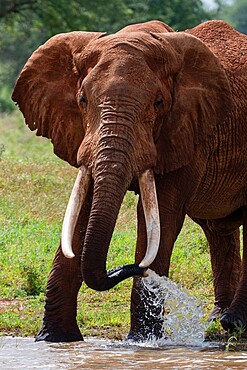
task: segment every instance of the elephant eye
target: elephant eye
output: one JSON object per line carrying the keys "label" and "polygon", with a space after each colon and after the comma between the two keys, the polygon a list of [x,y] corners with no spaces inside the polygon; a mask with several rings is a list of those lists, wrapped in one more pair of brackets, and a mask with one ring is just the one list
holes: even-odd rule
{"label": "elephant eye", "polygon": [[155,100],[154,105],[155,110],[156,110],[162,106],[164,102],[163,98],[159,98]]}
{"label": "elephant eye", "polygon": [[85,108],[87,104],[87,99],[84,94],[81,94],[79,98],[79,100],[80,104],[82,104]]}

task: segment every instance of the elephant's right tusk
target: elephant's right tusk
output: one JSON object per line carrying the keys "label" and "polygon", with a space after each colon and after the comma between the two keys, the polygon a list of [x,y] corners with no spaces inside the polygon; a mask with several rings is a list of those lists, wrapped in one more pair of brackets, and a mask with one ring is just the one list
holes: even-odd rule
{"label": "elephant's right tusk", "polygon": [[146,223],[147,235],[147,248],[145,256],[139,265],[139,267],[144,268],[149,267],[156,257],[159,248],[160,238],[160,222],[158,204],[155,184],[153,172],[150,168],[142,174],[139,178],[139,184],[145,218]]}
{"label": "elephant's right tusk", "polygon": [[72,258],[75,256],[72,249],[72,242],[75,228],[78,218],[81,209],[83,204],[89,187],[90,181],[91,171],[87,167],[81,166],[78,173],[77,177],[72,190],[67,207],[65,214],[62,228],[61,245],[64,256],[68,258]]}

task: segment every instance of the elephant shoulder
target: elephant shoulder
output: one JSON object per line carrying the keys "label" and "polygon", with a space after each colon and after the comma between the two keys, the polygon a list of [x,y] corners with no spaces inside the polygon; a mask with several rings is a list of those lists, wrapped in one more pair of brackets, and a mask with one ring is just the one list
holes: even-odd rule
{"label": "elephant shoulder", "polygon": [[230,72],[247,72],[247,35],[242,34],[237,31],[224,21],[218,20],[214,20],[205,22],[194,28],[186,31],[188,33],[197,37],[207,45],[220,61],[224,68]]}

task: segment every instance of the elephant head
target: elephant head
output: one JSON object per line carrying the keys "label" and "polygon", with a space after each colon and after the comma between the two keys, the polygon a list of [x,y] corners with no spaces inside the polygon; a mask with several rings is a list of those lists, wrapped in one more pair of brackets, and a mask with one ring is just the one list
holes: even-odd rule
{"label": "elephant head", "polygon": [[[97,290],[107,290],[126,277],[144,274],[146,269],[155,259],[159,246],[160,233],[159,214],[155,188],[154,173],[163,174],[170,171],[175,171],[191,162],[197,146],[202,143],[218,124],[223,123],[231,102],[228,83],[223,69],[214,54],[196,37],[184,33],[166,32],[172,30],[159,22],[149,22],[148,29],[154,32],[147,32],[145,26],[130,26],[112,35],[107,35],[102,33],[72,32],[58,35],[53,37],[35,51],[22,70],[13,93],[13,100],[17,102],[31,130],[37,130],[37,134],[51,139],[55,154],[80,170],[71,195],[64,219],[62,234],[62,245],[64,253],[67,257],[74,257],[71,245],[75,226],[81,208],[86,196],[89,184],[93,182],[93,199],[82,252],[82,273],[87,286]],[[146,221],[148,246],[144,259],[137,264],[125,266],[106,272],[106,263],[108,248],[123,198],[130,185],[138,179]]]}

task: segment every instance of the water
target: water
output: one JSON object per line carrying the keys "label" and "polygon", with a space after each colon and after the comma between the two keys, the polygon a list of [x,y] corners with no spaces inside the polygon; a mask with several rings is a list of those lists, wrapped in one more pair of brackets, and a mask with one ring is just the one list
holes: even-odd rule
{"label": "water", "polygon": [[166,312],[163,329],[164,333],[163,344],[168,344],[182,345],[187,344],[197,346],[203,344],[206,327],[206,323],[202,321],[204,313],[200,303],[195,297],[188,295],[186,291],[183,288],[166,277],[160,277],[153,271],[149,269],[147,278],[142,279],[144,288],[143,298],[144,302],[153,301],[155,300],[155,306],[160,308],[160,315],[163,315],[163,306]]}
{"label": "water", "polygon": [[212,343],[210,347],[203,346],[199,347],[183,347],[163,346],[149,343],[137,345],[133,345],[122,342],[103,340],[88,338],[83,342],[53,344],[42,342],[35,343],[33,338],[22,338],[0,337],[0,370],[19,370],[19,369],[32,370],[36,369],[43,370],[56,370],[63,369],[76,370],[80,369],[89,370],[99,369],[97,370],[110,369],[115,370],[138,369],[146,370],[173,369],[246,369],[247,365],[247,352],[230,352],[220,351],[220,345]]}
{"label": "water", "polygon": [[148,303],[149,299],[155,300],[155,305],[160,309],[161,314],[165,306],[164,335],[159,341],[151,340],[144,343],[134,344],[127,341],[113,341],[91,338],[86,338],[85,342],[61,343],[34,342],[34,338],[22,338],[0,337],[0,370],[25,369],[29,370],[36,369],[44,370],[57,369],[67,369],[74,370],[79,369],[90,370],[97,369],[101,370],[106,369],[122,370],[129,369],[155,370],[162,369],[247,369],[247,352],[228,352],[224,350],[224,345],[219,343],[212,343],[208,344],[204,342],[205,325],[202,321],[203,311],[195,298],[190,296],[178,285],[166,278],[158,276],[149,269],[149,276],[143,280],[144,292],[143,300]]}

